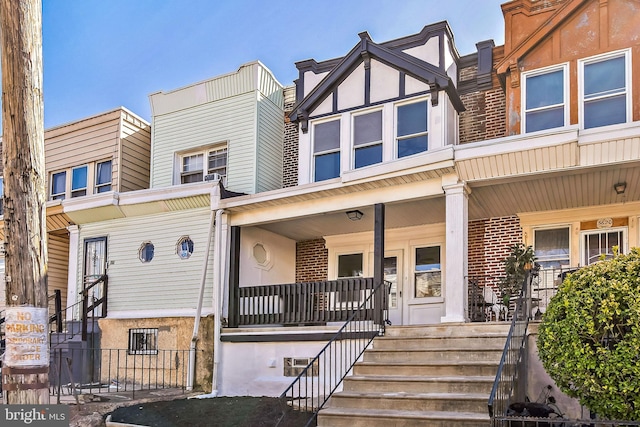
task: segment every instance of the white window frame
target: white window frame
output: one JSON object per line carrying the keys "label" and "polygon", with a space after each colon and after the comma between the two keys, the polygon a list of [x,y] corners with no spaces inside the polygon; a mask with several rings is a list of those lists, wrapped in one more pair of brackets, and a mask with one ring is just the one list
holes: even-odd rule
{"label": "white window frame", "polygon": [[[580,129],[585,129],[584,108],[585,101],[584,78],[584,67],[587,65],[612,59],[619,57],[625,57],[625,84],[626,120],[618,124],[629,123],[632,119],[632,82],[631,49],[625,49],[589,57],[578,60],[578,98],[579,119]],[[603,95],[595,98],[589,100],[600,99],[604,99],[611,96],[619,95],[621,92]],[[597,129],[600,127],[591,127],[588,129]]]}
{"label": "white window frame", "polygon": [[539,231],[555,230],[562,229],[568,229],[569,242],[568,251],[569,251],[567,257],[556,257],[542,261],[561,261],[567,258],[568,262],[568,265],[564,267],[552,267],[548,269],[555,270],[560,270],[567,267],[572,267],[572,251],[573,239],[571,231],[571,224],[558,224],[556,225],[551,225],[540,227],[533,228],[532,232],[533,238],[533,247],[535,251],[536,245],[536,232]]}
{"label": "white window frame", "polygon": [[[365,167],[379,165],[385,161],[384,139],[385,131],[385,120],[383,108],[377,108],[375,109],[371,109],[351,114],[351,119],[350,123],[351,127],[350,131],[351,139],[351,164],[350,166],[351,170],[359,169]],[[375,113],[380,111],[381,119],[380,139],[378,140],[361,144],[356,147],[355,142],[355,123],[356,117]],[[381,158],[380,162],[358,168],[357,169],[355,163],[356,161],[356,150],[359,149],[376,146],[376,145],[380,145],[381,149]]]}
{"label": "white window frame", "polygon": [[[556,65],[528,71],[522,73],[521,80],[521,106],[522,110],[521,127],[521,134],[527,133],[526,128],[527,114],[529,113],[542,111],[563,106],[563,127],[570,125],[570,104],[569,100],[570,94],[570,87],[569,64],[564,63]],[[527,79],[533,77],[552,73],[561,70],[563,71],[563,103],[533,108],[529,110],[526,109]],[[560,127],[555,127],[529,132],[543,132],[553,129],[557,129]]]}
{"label": "white window frame", "polygon": [[[50,173],[49,196],[49,200],[63,200],[68,198],[67,191],[69,187],[69,182],[70,175],[69,170],[61,170],[54,172]],[[62,192],[54,193],[54,176],[58,175],[64,173],[65,177],[64,183],[65,181],[64,191]]]}
{"label": "white window frame", "polygon": [[[88,163],[80,166],[72,167],[70,175],[70,194],[71,198],[82,197],[89,194],[89,180],[90,172]],[[85,183],[84,187],[73,188],[73,176],[75,171],[84,168],[86,171]],[[74,196],[74,192],[82,191],[84,190],[85,194],[81,195]]]}
{"label": "white window frame", "polygon": [[[209,181],[208,176],[215,174],[225,185],[228,172],[229,158],[229,147],[227,142],[224,142],[177,153],[176,154],[175,183],[181,185],[185,185],[189,183],[182,183],[183,176],[202,173],[202,180],[197,182],[202,182]],[[202,156],[202,171],[197,171],[183,172],[183,159],[192,156],[198,156],[198,155]],[[226,159],[224,169],[224,174],[218,173],[224,168],[220,167],[209,169],[209,156],[213,153],[224,151],[226,154]]]}
{"label": "white window frame", "polygon": [[[333,116],[325,119],[315,120],[310,124],[310,140],[311,144],[310,172],[311,170],[310,182],[320,182],[327,181],[331,179],[339,178],[342,174],[342,160],[343,156],[342,149],[342,134],[344,122],[341,116]],[[339,124],[339,132],[338,130],[339,140],[338,147],[334,149],[321,151],[316,153],[315,150],[315,126],[338,120]],[[327,179],[327,180],[316,181],[316,164],[315,160],[317,155],[318,156],[335,153],[338,152],[339,160],[339,169],[337,177]]]}
{"label": "white window frame", "polygon": [[[130,328],[128,335],[128,355],[154,355],[158,354],[158,328]],[[137,348],[137,335],[143,335],[143,348]]]}
{"label": "white window frame", "polygon": [[622,242],[619,246],[619,253],[624,254],[628,253],[628,237],[629,229],[626,225],[622,227],[616,227],[606,228],[587,230],[581,231],[580,236],[580,243],[579,247],[580,253],[580,259],[581,265],[585,266],[588,265],[588,261],[586,258],[585,237],[589,235],[602,234],[602,233],[621,232],[622,234]]}
{"label": "white window frame", "polygon": [[[428,152],[432,144],[431,137],[431,117],[434,113],[430,107],[429,96],[422,96],[414,98],[406,99],[393,104],[393,159],[401,159]],[[427,110],[427,131],[408,135],[398,136],[398,127],[399,117],[398,110],[400,107],[412,104],[420,103],[425,101]],[[411,155],[402,157],[398,157],[398,141],[418,137],[426,134],[427,140],[427,149],[421,152],[415,153]]]}
{"label": "white window frame", "polygon": [[[94,194],[100,193],[99,189],[108,186],[112,187],[107,191],[113,191],[113,160],[111,159],[104,160],[95,162],[95,166],[93,175],[94,177]],[[111,179],[107,182],[102,183],[98,183],[98,166],[101,164],[108,163],[108,161],[111,165],[111,169],[110,174]]]}

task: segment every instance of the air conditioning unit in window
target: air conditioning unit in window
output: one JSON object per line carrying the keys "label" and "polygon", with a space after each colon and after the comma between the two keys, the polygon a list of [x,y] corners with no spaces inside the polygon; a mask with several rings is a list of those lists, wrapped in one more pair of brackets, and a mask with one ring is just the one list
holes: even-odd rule
{"label": "air conditioning unit in window", "polygon": [[211,173],[213,174],[208,174],[204,176],[204,180],[207,181],[214,181],[218,180],[218,182],[221,178],[221,175],[217,173]]}

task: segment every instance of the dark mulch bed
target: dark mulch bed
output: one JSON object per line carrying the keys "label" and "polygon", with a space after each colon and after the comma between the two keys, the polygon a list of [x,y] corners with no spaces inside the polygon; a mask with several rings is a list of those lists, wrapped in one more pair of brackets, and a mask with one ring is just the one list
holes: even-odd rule
{"label": "dark mulch bed", "polygon": [[185,399],[153,402],[118,408],[112,414],[111,421],[123,423],[128,423],[153,427],[181,427],[185,426],[200,427],[295,427],[304,426],[311,414],[293,410],[284,399],[265,397],[219,397],[207,399]]}

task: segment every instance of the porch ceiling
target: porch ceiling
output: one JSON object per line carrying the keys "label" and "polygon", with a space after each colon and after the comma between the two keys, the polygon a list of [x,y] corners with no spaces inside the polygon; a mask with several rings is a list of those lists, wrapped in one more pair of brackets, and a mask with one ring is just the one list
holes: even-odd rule
{"label": "porch ceiling", "polygon": [[[522,213],[626,203],[640,201],[640,165],[636,162],[623,165],[588,169],[578,169],[567,172],[469,183],[471,191],[469,198],[469,220],[506,216]],[[318,238],[323,236],[372,231],[374,218],[373,205],[361,206],[356,205],[347,209],[315,215],[311,215],[280,221],[260,224],[259,227],[298,241]],[[386,203],[386,229],[397,228],[426,224],[445,223],[445,197],[442,195],[400,202]],[[347,218],[346,211],[357,209],[364,213],[360,221],[352,221]],[[621,182],[626,182],[626,192],[621,195],[616,194],[613,185]]]}
{"label": "porch ceiling", "polygon": [[[511,215],[518,213],[566,209],[640,201],[640,167],[637,163],[609,167],[576,170],[569,172],[550,174],[500,180],[494,180],[469,184],[472,190],[469,200],[469,220]],[[613,187],[615,183],[627,182],[625,194],[617,195]]]}

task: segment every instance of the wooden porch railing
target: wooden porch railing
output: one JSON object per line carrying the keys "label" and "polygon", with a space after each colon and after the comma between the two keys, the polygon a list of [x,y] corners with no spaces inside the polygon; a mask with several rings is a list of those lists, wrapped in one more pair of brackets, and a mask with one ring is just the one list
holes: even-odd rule
{"label": "wooden porch railing", "polygon": [[[240,287],[230,302],[235,307],[230,307],[229,326],[252,326],[273,324],[280,325],[294,325],[321,324],[327,322],[346,321],[352,311],[356,309],[374,292],[373,278],[350,278],[329,281],[302,283]],[[374,299],[366,310],[366,320],[373,320],[374,314]]]}

